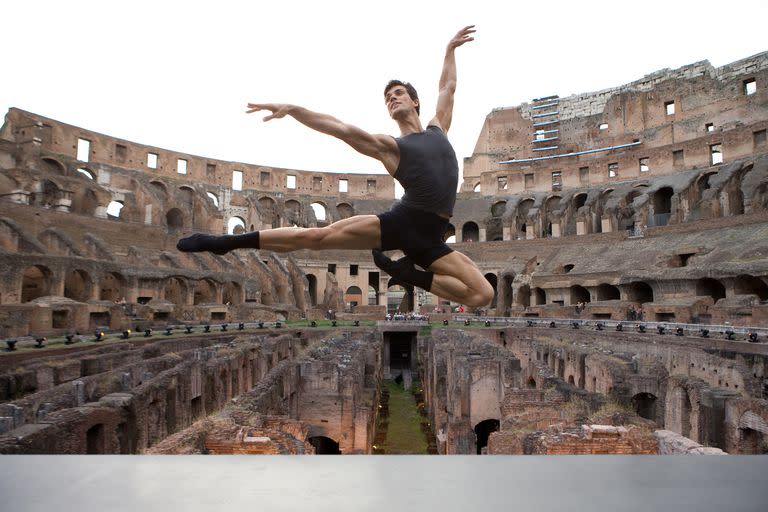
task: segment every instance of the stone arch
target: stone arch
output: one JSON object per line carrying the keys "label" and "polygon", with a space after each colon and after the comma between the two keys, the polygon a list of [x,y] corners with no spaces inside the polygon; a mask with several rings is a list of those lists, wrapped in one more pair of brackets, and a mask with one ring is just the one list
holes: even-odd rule
{"label": "stone arch", "polygon": [[573,375],[571,374],[569,374],[567,380],[568,384],[575,387],[576,385],[576,381]]}
{"label": "stone arch", "polygon": [[350,204],[346,203],[340,203],[336,206],[337,214],[339,219],[343,219],[351,217],[354,215],[354,209]]}
{"label": "stone arch", "polygon": [[216,303],[216,285],[211,279],[202,279],[194,282],[193,301],[193,305]]}
{"label": "stone arch", "polygon": [[597,288],[597,301],[620,300],[620,291],[618,287],[605,283],[601,283]]}
{"label": "stone arch", "polygon": [[572,285],[570,288],[570,304],[574,305],[578,303],[587,303],[591,302],[591,299],[589,291],[581,285]]}
{"label": "stone arch", "polygon": [[517,238],[524,239],[526,238],[527,231],[528,215],[535,202],[533,198],[528,198],[520,202],[517,209],[516,220],[516,234]]}
{"label": "stone arch", "polygon": [[233,216],[228,219],[227,224],[227,234],[244,234],[246,231],[246,224],[244,219],[238,216]]}
{"label": "stone arch", "polygon": [[313,436],[306,439],[315,449],[315,455],[337,455],[341,454],[339,443],[327,436]]}
{"label": "stone arch", "polygon": [[302,210],[301,205],[298,201],[291,199],[285,201],[284,208],[286,220],[289,224],[293,224],[300,225],[301,221],[300,219]]}
{"label": "stone arch", "polygon": [[468,221],[463,225],[462,230],[462,242],[475,242],[479,241],[479,228],[476,222]]}
{"label": "stone arch", "polygon": [[258,199],[258,207],[263,228],[275,228],[280,226],[280,218],[278,214],[275,201],[270,197],[264,196]]}
{"label": "stone arch", "polygon": [[494,293],[492,301],[489,308],[493,309],[497,307],[497,299],[498,295],[497,290],[497,284],[498,282],[496,274],[492,273],[486,273],[484,276],[486,280],[490,283],[493,288]]}
{"label": "stone arch", "polygon": [[55,207],[57,205],[62,193],[61,188],[57,183],[49,179],[47,179],[42,182],[41,192],[39,200],[40,205],[47,208]]}
{"label": "stone arch", "polygon": [[389,313],[404,312],[408,312],[413,310],[414,298],[414,291],[411,285],[402,286],[396,283],[394,279],[390,279],[387,286],[387,310]]}
{"label": "stone arch", "polygon": [[652,194],[653,215],[653,226],[666,226],[669,222],[672,212],[672,199],[674,195],[674,190],[670,187],[662,187]]}
{"label": "stone arch", "polygon": [[492,217],[501,217],[504,215],[506,208],[506,201],[498,201],[491,206],[491,213]]}
{"label": "stone arch", "polygon": [[768,210],[768,182],[766,182],[757,187],[752,197],[751,202],[752,211],[761,210]]}
{"label": "stone arch", "polygon": [[64,295],[66,297],[79,302],[87,302],[91,297],[93,284],[90,275],[85,270],[79,269],[73,269],[68,271],[65,278]]}
{"label": "stone arch", "polygon": [[320,201],[316,201],[312,203],[311,202],[310,206],[313,212],[318,226],[323,226],[329,224],[330,218],[327,205]]}
{"label": "stone arch", "polygon": [[78,187],[78,190],[75,191],[73,195],[71,210],[74,213],[93,216],[95,214],[96,210],[99,205],[99,201],[96,193],[92,188],[86,187]]}
{"label": "stone arch", "polygon": [[240,305],[243,301],[243,292],[242,288],[238,282],[231,281],[224,284],[222,292],[222,303],[229,305]]}
{"label": "stone arch", "polygon": [[177,305],[182,305],[186,304],[186,299],[188,288],[185,280],[179,277],[171,277],[165,281],[164,290],[164,296],[165,300]]}
{"label": "stone arch", "polygon": [[448,224],[448,225],[445,232],[443,236],[444,241],[447,243],[453,243],[456,241],[455,236],[456,233],[455,228],[452,224]]}
{"label": "stone arch", "polygon": [[531,389],[535,389],[537,388],[537,384],[535,379],[533,377],[529,377],[526,383],[526,388]]}
{"label": "stone arch", "polygon": [[633,408],[640,417],[651,420],[656,421],[657,417],[657,398],[654,394],[646,392],[641,392],[634,395],[631,400]]}
{"label": "stone arch", "polygon": [[545,290],[539,287],[535,287],[532,291],[531,296],[533,300],[533,305],[545,305],[547,302],[547,295]]}
{"label": "stone arch", "polygon": [[669,391],[669,398],[670,402],[665,408],[666,413],[665,424],[665,428],[676,432],[686,437],[691,438],[692,430],[692,423],[691,418],[693,411],[693,406],[688,390],[678,384]]}
{"label": "stone arch", "polygon": [[166,222],[167,230],[169,234],[174,234],[183,230],[184,226],[184,216],[181,210],[177,208],[171,208],[166,214]]}
{"label": "stone arch", "polygon": [[352,285],[347,288],[344,295],[344,302],[352,305],[356,305],[367,304],[367,301],[363,302],[363,297],[362,290],[358,286]]}
{"label": "stone arch", "polygon": [[195,193],[194,189],[185,185],[183,185],[178,188],[178,194],[180,202],[183,204],[191,206],[194,201]]}
{"label": "stone arch", "polygon": [[[516,301],[516,305],[526,308],[531,305],[531,290],[529,285],[526,284],[519,287],[516,295],[517,299]],[[539,299],[538,291],[536,296],[534,296],[535,300]],[[543,304],[547,301],[544,295],[542,303]],[[535,289],[544,293],[540,288]]]}
{"label": "stone arch", "polygon": [[652,302],[654,301],[654,292],[651,286],[647,283],[640,281],[629,283],[627,290],[629,300],[635,302],[642,304]]}
{"label": "stone arch", "polygon": [[726,297],[726,293],[725,286],[718,280],[710,278],[703,278],[696,281],[695,292],[696,296],[707,296],[712,297],[714,303],[721,299]]}
{"label": "stone arch", "polygon": [[481,191],[481,182],[476,182],[473,187],[473,192],[480,193]]}
{"label": "stone arch", "polygon": [[95,181],[95,175],[90,169],[81,167],[76,169],[75,174],[75,175],[79,177],[83,177],[91,181]]}
{"label": "stone arch", "polygon": [[754,295],[758,296],[760,300],[764,301],[768,300],[768,285],[761,279],[757,277],[745,274],[743,274],[736,277],[734,281],[734,290],[737,295]]}
{"label": "stone arch", "polygon": [[476,453],[479,455],[487,451],[488,440],[491,433],[499,431],[500,427],[500,421],[497,419],[487,419],[478,423],[473,430],[476,436]]}
{"label": "stone arch", "polygon": [[213,193],[214,192],[206,191],[206,196],[217,209],[218,209],[220,204],[220,200],[217,194]]}
{"label": "stone arch", "polygon": [[562,196],[554,195],[546,199],[544,206],[544,211],[541,218],[542,232],[542,237],[551,237],[553,234],[552,225],[553,221],[559,220],[554,215],[558,210],[561,199]]}
{"label": "stone arch", "polygon": [[317,277],[312,274],[305,274],[308,282],[308,290],[310,301],[310,306],[317,306]]}
{"label": "stone arch", "polygon": [[577,234],[577,228],[576,228],[578,217],[578,211],[585,205],[588,198],[588,194],[584,192],[576,193],[571,200],[571,206],[564,232],[565,235],[570,236]]}
{"label": "stone arch", "polygon": [[166,186],[162,181],[155,180],[150,181],[150,185],[155,192],[159,195],[162,200],[167,200],[168,196],[168,191]]}
{"label": "stone arch", "polygon": [[491,207],[491,216],[486,223],[486,240],[493,241],[503,241],[503,216],[506,210],[506,201],[496,201]]}
{"label": "stone arch", "polygon": [[66,167],[63,163],[56,159],[51,157],[44,157],[40,160],[42,161],[42,166],[44,171],[61,175],[66,175]]}
{"label": "stone arch", "polygon": [[718,174],[716,170],[715,172],[706,172],[701,174],[697,179],[695,183],[695,189],[699,198],[701,198],[705,191],[711,188],[710,180],[714,176]]}
{"label": "stone arch", "polygon": [[768,454],[768,424],[759,414],[748,410],[741,415],[738,422],[738,429],[739,453],[762,455]]}
{"label": "stone arch", "polygon": [[514,275],[510,274],[502,274],[501,285],[499,294],[499,303],[497,307],[497,314],[510,315],[510,309],[513,304],[514,291],[513,287]]}
{"label": "stone arch", "polygon": [[85,443],[86,447],[85,454],[103,454],[106,452],[105,443],[106,443],[105,428],[104,424],[99,423],[92,426],[86,431],[86,438]]}
{"label": "stone arch", "polygon": [[117,302],[125,297],[126,284],[126,280],[123,275],[118,272],[110,272],[103,276],[99,285],[100,286],[99,299],[104,301]]}
{"label": "stone arch", "polygon": [[22,272],[21,287],[21,302],[25,303],[41,297],[50,295],[51,287],[52,272],[46,266],[40,265],[33,265],[28,267]]}

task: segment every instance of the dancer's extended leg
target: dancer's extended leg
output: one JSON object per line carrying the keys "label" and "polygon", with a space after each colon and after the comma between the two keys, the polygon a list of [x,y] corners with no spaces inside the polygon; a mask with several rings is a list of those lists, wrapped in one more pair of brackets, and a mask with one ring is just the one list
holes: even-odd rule
{"label": "dancer's extended leg", "polygon": [[278,228],[252,232],[241,235],[225,235],[217,236],[198,233],[182,239],[177,244],[178,250],[186,252],[196,252],[209,251],[218,254],[224,254],[234,249],[245,248],[263,249],[278,252],[288,252],[301,249],[321,250],[326,249],[372,249],[380,246],[381,232],[379,218],[374,215],[361,215],[347,218],[321,228]]}

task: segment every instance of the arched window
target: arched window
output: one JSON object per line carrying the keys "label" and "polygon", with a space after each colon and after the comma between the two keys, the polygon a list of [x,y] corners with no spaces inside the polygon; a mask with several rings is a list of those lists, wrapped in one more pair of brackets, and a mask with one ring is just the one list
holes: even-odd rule
{"label": "arched window", "polygon": [[40,265],[35,265],[25,269],[22,274],[22,283],[21,302],[25,303],[40,297],[49,295],[51,283],[51,272],[47,267]]}
{"label": "arched window", "polygon": [[77,171],[79,174],[85,177],[90,180],[94,180],[94,176],[89,170],[82,168],[78,168]]}
{"label": "arched window", "polygon": [[446,243],[454,243],[456,242],[455,231],[455,227],[451,224],[450,223],[447,227],[445,232],[443,236]]}
{"label": "arched window", "polygon": [[603,283],[598,286],[597,293],[597,301],[620,300],[620,290],[615,286],[609,284]]}
{"label": "arched window", "polygon": [[241,217],[233,216],[228,220],[227,225],[227,234],[241,234],[245,233],[245,221]]}
{"label": "arched window", "polygon": [[479,229],[478,225],[474,222],[469,222],[465,223],[462,229],[462,242],[475,242],[479,241]]}
{"label": "arched window", "polygon": [[324,222],[327,218],[327,214],[325,205],[319,202],[315,202],[310,204],[310,205],[314,212],[316,220],[319,222]]}
{"label": "arched window", "polygon": [[570,289],[570,304],[573,305],[580,303],[587,303],[591,301],[589,292],[585,287],[578,285],[573,285]]}
{"label": "arched window", "polygon": [[726,298],[726,293],[724,285],[717,280],[709,278],[702,278],[697,281],[696,286],[696,296],[708,296],[713,298],[714,302],[722,298]]}
{"label": "arched window", "polygon": [[90,299],[91,285],[91,281],[90,277],[86,271],[77,269],[69,271],[66,275],[65,282],[64,296],[73,300],[80,302],[85,302]]}
{"label": "arched window", "polygon": [[337,204],[337,208],[338,218],[342,219],[350,217],[354,215],[354,210],[350,204],[344,203]]}
{"label": "arched window", "polygon": [[167,212],[166,217],[166,223],[168,232],[172,234],[182,230],[184,225],[184,217],[182,212],[177,208],[173,208]]}
{"label": "arched window", "polygon": [[492,308],[496,308],[497,304],[497,278],[496,274],[490,273],[486,273],[484,277],[490,283],[493,288],[494,293],[492,301],[489,307]]}

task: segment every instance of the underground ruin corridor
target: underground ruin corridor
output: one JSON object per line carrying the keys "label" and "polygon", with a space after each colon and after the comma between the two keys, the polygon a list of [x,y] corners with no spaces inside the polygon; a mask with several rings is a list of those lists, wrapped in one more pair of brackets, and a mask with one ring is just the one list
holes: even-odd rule
{"label": "underground ruin corridor", "polygon": [[529,327],[467,327],[460,329],[420,322],[380,322],[374,327],[264,329],[255,332],[202,334],[78,347],[28,359],[15,359],[13,352],[0,355],[0,454],[344,454],[414,453],[394,446],[413,444],[415,453],[462,454],[627,454],[704,453],[758,454],[768,452],[765,401],[766,345],[664,334]]}

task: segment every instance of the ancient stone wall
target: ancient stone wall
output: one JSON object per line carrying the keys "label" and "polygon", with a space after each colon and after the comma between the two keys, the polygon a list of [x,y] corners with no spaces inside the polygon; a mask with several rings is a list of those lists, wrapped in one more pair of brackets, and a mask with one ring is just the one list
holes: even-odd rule
{"label": "ancient stone wall", "polygon": [[673,70],[661,70],[629,84],[601,91],[562,98],[555,96],[540,98],[516,107],[496,109],[486,119],[472,157],[465,159],[463,191],[479,190],[485,196],[500,196],[527,191],[549,191],[642,179],[710,165],[713,160],[713,145],[726,162],[768,150],[765,140],[766,120],[765,100],[768,71],[768,55],[763,53],[719,68],[714,68],[705,61]]}
{"label": "ancient stone wall", "polygon": [[[438,329],[419,349],[425,373],[425,395],[442,453],[474,453],[485,434],[478,428],[483,420],[492,419],[498,421],[485,449],[489,453],[656,453],[658,443],[649,433],[657,429],[672,431],[694,443],[730,452],[761,453],[764,440],[764,376],[768,360],[765,346],[742,343],[729,353],[720,348],[726,341],[651,334],[535,328],[487,329],[461,333]],[[587,423],[640,428],[632,441],[615,433],[595,443],[587,435],[545,431],[554,425],[576,430]],[[509,368],[513,378],[500,378],[496,368]],[[482,415],[472,415],[478,408],[493,412]],[[473,388],[483,388],[484,394],[472,394]],[[496,399],[495,409],[488,404]],[[497,388],[487,383],[498,382]]]}

